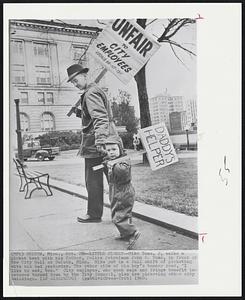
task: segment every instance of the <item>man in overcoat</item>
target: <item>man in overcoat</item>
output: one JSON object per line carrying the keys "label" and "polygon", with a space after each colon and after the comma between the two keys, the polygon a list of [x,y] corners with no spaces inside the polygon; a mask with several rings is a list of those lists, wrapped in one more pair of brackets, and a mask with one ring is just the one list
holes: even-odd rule
{"label": "man in overcoat", "polygon": [[104,140],[111,134],[117,134],[115,125],[113,121],[112,111],[106,95],[102,89],[95,83],[89,83],[87,77],[88,69],[79,64],[73,64],[67,69],[68,77],[68,82],[71,82],[74,86],[83,91],[81,98],[81,105],[80,109],[74,108],[77,117],[82,118],[82,139],[79,153],[85,160],[85,180],[88,197],[87,214],[83,216],[79,216],[77,220],[84,223],[91,222],[101,222],[101,218],[103,213],[103,169],[93,171],[93,167],[102,163],[104,155]]}

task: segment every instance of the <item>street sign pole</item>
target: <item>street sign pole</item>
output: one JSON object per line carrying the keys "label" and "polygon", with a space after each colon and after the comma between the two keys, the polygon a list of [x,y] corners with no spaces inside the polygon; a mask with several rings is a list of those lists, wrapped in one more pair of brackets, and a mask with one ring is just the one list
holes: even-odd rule
{"label": "street sign pole", "polygon": [[187,145],[187,150],[189,150],[189,132],[188,131],[190,130],[186,129]]}
{"label": "street sign pole", "polygon": [[17,131],[16,129],[17,137],[18,153],[18,157],[21,162],[23,162],[23,155],[22,140],[21,129],[20,118],[19,105],[19,101],[21,100],[17,99],[14,99],[16,106],[16,115]]}

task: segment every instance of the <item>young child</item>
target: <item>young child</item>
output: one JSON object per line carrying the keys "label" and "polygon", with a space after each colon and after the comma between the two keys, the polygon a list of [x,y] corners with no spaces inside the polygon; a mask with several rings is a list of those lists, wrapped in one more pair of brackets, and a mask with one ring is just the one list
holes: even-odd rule
{"label": "young child", "polygon": [[[111,205],[111,209],[112,221],[116,226],[121,235],[115,239],[120,239],[128,241],[128,250],[132,249],[135,243],[139,237],[140,233],[132,222],[132,209],[134,204],[135,196],[135,191],[131,183],[131,169],[130,160],[126,156],[124,152],[120,137],[116,136],[110,136],[105,143],[105,148],[107,152],[107,155],[104,160],[104,164],[107,169],[108,173],[109,191],[109,197]],[[125,156],[125,159],[120,160],[120,162],[114,162],[114,160],[122,157]]]}

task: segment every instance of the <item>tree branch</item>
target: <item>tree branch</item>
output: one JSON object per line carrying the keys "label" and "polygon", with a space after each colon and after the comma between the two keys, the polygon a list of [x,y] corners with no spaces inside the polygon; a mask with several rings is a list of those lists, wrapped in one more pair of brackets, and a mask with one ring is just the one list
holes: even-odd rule
{"label": "tree branch", "polygon": [[183,19],[181,23],[181,20],[179,23],[181,24],[176,28],[175,29],[170,35],[167,36],[168,40],[169,39],[173,36],[186,24],[188,24],[188,23],[184,18],[184,21]]}
{"label": "tree branch", "polygon": [[153,19],[152,21],[145,25],[147,27],[148,26],[157,20],[158,19]]}
{"label": "tree branch", "polygon": [[160,24],[164,27],[165,30],[166,28],[164,24]]}
{"label": "tree branch", "polygon": [[163,33],[159,39],[164,39],[169,31],[170,31],[173,26],[175,26],[175,24],[177,20],[178,19],[168,19],[169,23],[166,28],[164,25],[164,27],[165,29]]}
{"label": "tree branch", "polygon": [[195,43],[191,43],[185,42],[187,43],[181,43],[184,45],[190,45],[195,46]]}
{"label": "tree branch", "polygon": [[179,57],[175,51],[171,43],[169,43],[170,46],[175,56],[183,65],[189,72],[190,70]]}
{"label": "tree branch", "polygon": [[[158,38],[158,42],[163,42],[164,40],[168,40],[173,36],[183,27],[189,24],[191,24],[195,22],[195,20],[191,19],[178,19],[174,18],[176,19],[168,19],[169,23],[166,28],[164,25],[163,25],[165,29],[162,35]],[[171,30],[175,30],[171,33],[170,32]],[[170,33],[169,34],[169,35],[166,34]]]}
{"label": "tree branch", "polygon": [[190,50],[173,41],[171,40],[165,40],[161,42],[163,42],[168,43],[175,46],[180,48],[185,51],[194,56],[196,56],[196,54]]}

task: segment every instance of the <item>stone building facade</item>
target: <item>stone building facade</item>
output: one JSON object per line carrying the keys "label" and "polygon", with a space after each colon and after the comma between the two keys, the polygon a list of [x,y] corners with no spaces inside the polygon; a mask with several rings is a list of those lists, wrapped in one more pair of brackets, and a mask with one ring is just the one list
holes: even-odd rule
{"label": "stone building facade", "polygon": [[[101,30],[100,28],[69,24],[61,22],[38,20],[11,20],[9,25],[10,31],[10,95],[9,99],[10,103],[10,121],[12,125],[12,131],[14,132],[16,128],[16,120],[14,98],[20,98],[20,108],[21,128],[23,133],[32,135],[34,137],[45,132],[55,130],[77,130],[81,129],[81,120],[74,116],[68,117],[67,114],[71,107],[79,98],[79,92],[71,83],[67,83],[67,67],[74,63],[81,63],[90,69],[88,74],[91,80],[95,78],[101,70],[101,68],[86,51],[91,42],[96,38]],[[100,83],[102,87],[105,83],[103,78]]]}

